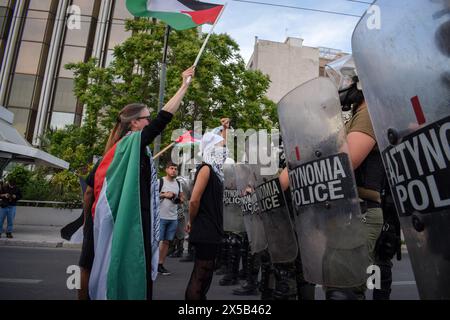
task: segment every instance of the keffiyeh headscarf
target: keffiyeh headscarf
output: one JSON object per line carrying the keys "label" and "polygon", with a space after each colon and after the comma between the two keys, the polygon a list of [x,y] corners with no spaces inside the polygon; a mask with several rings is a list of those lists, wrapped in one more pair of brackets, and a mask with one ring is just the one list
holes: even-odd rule
{"label": "keffiyeh headscarf", "polygon": [[224,180],[223,166],[227,158],[229,153],[227,148],[223,146],[217,146],[217,144],[223,141],[222,137],[214,133],[208,132],[202,138],[200,146],[200,153],[202,157],[203,162],[210,164],[222,183]]}

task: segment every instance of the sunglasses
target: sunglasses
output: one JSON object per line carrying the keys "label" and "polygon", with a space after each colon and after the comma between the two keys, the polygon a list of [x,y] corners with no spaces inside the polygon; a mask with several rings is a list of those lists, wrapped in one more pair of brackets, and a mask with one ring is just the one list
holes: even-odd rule
{"label": "sunglasses", "polygon": [[151,122],[151,116],[142,116],[144,117],[139,117],[135,119],[138,120],[145,119],[149,121],[147,122]]}

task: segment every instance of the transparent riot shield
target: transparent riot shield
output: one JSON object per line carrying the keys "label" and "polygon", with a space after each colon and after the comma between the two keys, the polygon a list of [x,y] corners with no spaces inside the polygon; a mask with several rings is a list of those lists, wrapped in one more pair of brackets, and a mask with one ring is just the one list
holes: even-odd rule
{"label": "transparent riot shield", "polygon": [[254,172],[258,172],[256,165],[242,164],[236,164],[236,183],[241,196],[241,208],[243,215],[244,223],[247,233],[250,245],[251,252],[254,254],[262,251],[267,248],[267,241],[261,216],[255,191],[257,178]]}
{"label": "transparent riot shield", "polygon": [[294,89],[279,102],[278,108],[279,118],[288,167],[290,184],[294,211],[295,227],[298,237],[305,278],[308,282],[336,287],[351,287],[363,284],[367,281],[366,269],[369,264],[369,257],[352,168],[348,157],[344,126],[342,122],[340,104],[337,90],[329,78],[316,78]]}
{"label": "transparent riot shield", "polygon": [[369,12],[361,19],[354,32],[352,40],[354,58],[377,139],[406,242],[421,299],[450,299],[450,93],[450,2],[445,0],[429,0],[417,1],[399,0],[395,1],[383,0],[375,2],[377,10],[381,13],[380,28],[374,28],[374,13]]}
{"label": "transparent riot shield", "polygon": [[224,172],[224,188],[223,207],[224,205],[223,216],[224,220],[223,223],[224,231],[232,232],[237,233],[245,232],[243,217],[240,202],[240,195],[237,186],[236,181],[235,164],[225,164],[223,168]]}
{"label": "transparent riot shield", "polygon": [[287,204],[277,175],[271,177],[260,176],[257,182],[256,193],[257,198],[265,233],[267,238],[268,248],[272,263],[285,263],[294,261],[297,256],[298,251],[297,240],[294,230],[293,223],[290,217]]}

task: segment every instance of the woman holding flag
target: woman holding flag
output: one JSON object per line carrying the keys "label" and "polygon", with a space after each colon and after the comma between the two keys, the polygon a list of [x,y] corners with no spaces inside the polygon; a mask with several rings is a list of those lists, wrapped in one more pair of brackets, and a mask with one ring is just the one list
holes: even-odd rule
{"label": "woman holding flag", "polygon": [[95,256],[89,282],[90,299],[106,299],[119,300],[124,299],[143,300],[152,298],[152,282],[156,279],[158,262],[159,236],[159,198],[157,172],[153,165],[152,155],[148,146],[164,129],[178,109],[190,83],[190,79],[194,74],[194,67],[190,67],[182,73],[183,82],[176,94],[171,98],[155,119],[151,120],[147,105],[134,103],[124,107],[118,115],[117,122],[109,137],[103,159],[96,172],[94,192],[95,200],[92,210],[94,225],[94,248]]}

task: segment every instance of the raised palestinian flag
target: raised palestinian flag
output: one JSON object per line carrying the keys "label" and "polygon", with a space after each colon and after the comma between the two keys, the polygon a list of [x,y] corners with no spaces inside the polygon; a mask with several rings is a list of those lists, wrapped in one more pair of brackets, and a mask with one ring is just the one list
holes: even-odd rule
{"label": "raised palestinian flag", "polygon": [[[140,152],[141,136],[140,132],[135,132],[124,137],[112,148],[105,155],[96,172],[95,179],[94,193],[96,199],[92,209],[94,225],[94,248],[95,256],[89,282],[89,293],[92,300],[145,300],[147,296],[147,276],[140,201]],[[155,224],[159,229],[158,210],[152,209],[152,219],[153,224],[151,228],[152,274],[155,278],[159,255],[158,253],[159,231],[155,231]]]}
{"label": "raised palestinian flag", "polygon": [[200,144],[201,140],[201,135],[198,134],[193,132],[191,129],[190,131],[188,131],[182,135],[175,141],[176,145],[176,146],[181,147],[187,146],[196,145]]}
{"label": "raised palestinian flag", "polygon": [[182,30],[192,28],[204,24],[214,24],[224,6],[222,5],[190,0],[126,0],[126,6],[131,14],[138,17],[152,17],[160,20],[166,23],[176,30]]}

